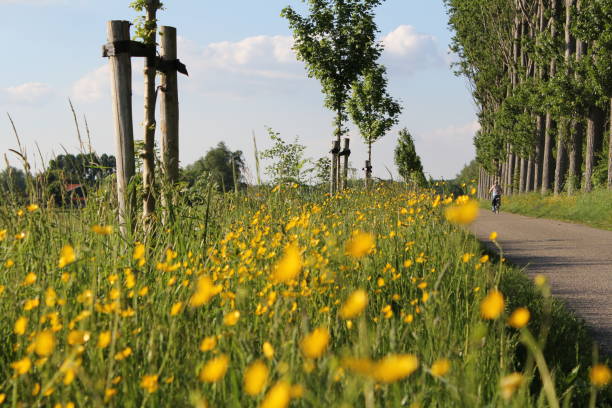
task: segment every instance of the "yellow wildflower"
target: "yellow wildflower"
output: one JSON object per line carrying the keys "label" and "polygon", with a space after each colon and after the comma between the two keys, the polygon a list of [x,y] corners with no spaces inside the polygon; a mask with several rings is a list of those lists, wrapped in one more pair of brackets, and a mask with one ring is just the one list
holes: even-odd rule
{"label": "yellow wildflower", "polygon": [[450,369],[450,361],[445,358],[444,358],[436,360],[432,365],[431,368],[431,374],[436,377],[442,377],[446,375],[449,371]]}
{"label": "yellow wildflower", "polygon": [[224,316],[223,323],[227,326],[232,326],[236,325],[240,317],[240,312],[238,311],[232,311]]}
{"label": "yellow wildflower", "polygon": [[265,363],[261,361],[256,361],[247,367],[244,376],[244,384],[245,392],[249,395],[254,396],[260,394],[263,390],[267,382],[269,370]]}
{"label": "yellow wildflower", "polygon": [[260,406],[260,408],[286,408],[289,404],[291,397],[291,385],[287,382],[281,380],[274,385],[268,392],[265,397]]}
{"label": "yellow wildflower", "polygon": [[330,337],[329,331],[325,328],[320,327],[315,330],[304,337],[301,342],[301,349],[305,356],[309,358],[318,358],[322,356],[326,349],[329,343]]}
{"label": "yellow wildflower", "polygon": [[200,351],[204,352],[213,350],[216,346],[217,344],[217,340],[215,336],[210,336],[203,339],[200,344]]}
{"label": "yellow wildflower", "polygon": [[11,367],[15,370],[15,374],[22,375],[28,373],[31,367],[32,363],[29,357],[24,357],[24,358],[15,362],[11,363]]}
{"label": "yellow wildflower", "polygon": [[21,335],[25,334],[27,327],[28,322],[28,318],[27,318],[23,316],[19,318],[18,318],[14,325],[14,333],[18,335]]}
{"label": "yellow wildflower", "polygon": [[176,302],[171,308],[170,314],[171,316],[175,316],[179,314],[181,311],[183,307],[183,302]]}
{"label": "yellow wildflower", "polygon": [[219,293],[223,288],[219,285],[215,286],[213,282],[210,278],[206,276],[198,279],[196,286],[196,290],[190,299],[189,304],[192,307],[198,307],[208,303],[212,298]]}
{"label": "yellow wildflower", "polygon": [[3,229],[1,230],[0,231],[0,241],[2,241],[6,238],[7,234],[7,229]]}
{"label": "yellow wildflower", "polygon": [[141,380],[140,385],[141,387],[150,393],[153,393],[157,391],[158,387],[158,375],[144,375]]}
{"label": "yellow wildflower", "polygon": [[274,357],[274,353],[275,353],[273,346],[268,342],[264,342],[262,349],[263,353],[266,358],[271,359]]}
{"label": "yellow wildflower", "polygon": [[113,230],[113,227],[109,225],[101,226],[103,225],[95,225],[91,227],[92,232],[93,232],[100,235],[108,235],[112,234]]}
{"label": "yellow wildflower", "polygon": [[418,367],[418,359],[415,355],[409,354],[401,354],[397,355],[388,355],[376,364],[372,373],[373,378],[379,382],[386,383],[391,383],[407,377],[413,373]]}
{"label": "yellow wildflower", "polygon": [[297,246],[292,244],[286,247],[282,259],[274,266],[273,278],[275,282],[288,282],[295,279],[301,271],[303,263],[301,257],[300,252]]}
{"label": "yellow wildflower", "polygon": [[356,258],[360,258],[371,253],[375,246],[374,238],[371,234],[364,232],[358,231],[353,234],[353,236],[346,245],[346,253]]}
{"label": "yellow wildflower", "polygon": [[229,362],[229,357],[224,354],[220,356],[212,359],[208,361],[200,371],[199,376],[200,381],[213,383],[218,381],[223,378],[227,370]]}
{"label": "yellow wildflower", "polygon": [[527,325],[530,319],[530,311],[526,308],[523,307],[515,309],[508,319],[508,324],[514,328],[519,329]]}
{"label": "yellow wildflower", "polygon": [[498,233],[494,231],[489,235],[489,239],[492,241],[496,241],[497,237],[498,237]]}
{"label": "yellow wildflower", "polygon": [[368,301],[368,296],[366,291],[360,289],[353,292],[348,298],[341,308],[339,313],[341,318],[346,319],[351,319],[356,317],[360,315],[363,311],[367,305]]}
{"label": "yellow wildflower", "polygon": [[29,204],[26,208],[28,212],[34,212],[38,210],[39,209],[39,205],[35,204]]}
{"label": "yellow wildflower", "polygon": [[502,396],[505,400],[509,400],[518,388],[523,384],[524,378],[522,374],[517,372],[508,375],[504,377],[500,380],[500,385]]}
{"label": "yellow wildflower", "polygon": [[112,335],[111,331],[104,331],[99,334],[98,339],[97,346],[98,348],[103,349],[107,347],[110,343],[112,339]]}
{"label": "yellow wildflower", "polygon": [[58,265],[59,268],[62,268],[76,261],[76,256],[73,247],[69,245],[65,245],[61,250]]}
{"label": "yellow wildflower", "polygon": [[31,272],[27,274],[22,283],[23,286],[27,286],[31,285],[35,283],[37,279],[37,275]]}
{"label": "yellow wildflower", "polygon": [[55,347],[56,342],[54,334],[51,330],[46,330],[41,332],[35,337],[34,344],[34,350],[36,354],[42,357],[46,357],[51,355]]}
{"label": "yellow wildflower", "polygon": [[478,203],[474,200],[467,200],[466,202],[454,205],[446,208],[445,212],[445,216],[447,220],[455,224],[466,225],[472,223],[477,217],[479,213],[479,208]]}
{"label": "yellow wildflower", "polygon": [[86,343],[90,338],[90,334],[88,331],[78,330],[72,330],[68,335],[68,336],[67,340],[69,345],[82,345]]}
{"label": "yellow wildflower", "polygon": [[611,383],[612,379],[612,372],[609,367],[603,364],[598,364],[590,368],[589,377],[591,382],[594,386],[599,387],[603,387]]}
{"label": "yellow wildflower", "polygon": [[487,296],[483,300],[480,305],[481,316],[485,319],[491,320],[496,319],[503,313],[504,307],[504,299],[502,293],[494,289],[489,292]]}

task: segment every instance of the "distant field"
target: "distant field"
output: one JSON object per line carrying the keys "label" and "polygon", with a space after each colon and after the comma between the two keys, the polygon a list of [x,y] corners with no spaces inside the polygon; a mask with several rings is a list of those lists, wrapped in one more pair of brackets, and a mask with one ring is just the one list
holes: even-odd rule
{"label": "distant field", "polygon": [[[425,191],[414,193],[398,187],[379,187],[374,192],[350,191],[331,198],[288,185],[270,190],[214,195],[195,201],[203,205],[175,205],[171,218],[144,233],[120,237],[108,196],[91,197],[86,209],[67,213],[35,207],[0,206],[0,336],[0,401],[11,407],[171,406],[218,407],[415,407],[539,407],[541,399],[554,398],[585,407],[592,389],[588,378],[592,348],[583,325],[549,297],[548,284],[533,285],[520,270],[493,261],[464,229],[448,223],[443,214],[450,202]],[[531,334],[544,337],[552,325],[543,355]],[[513,314],[518,307],[528,308],[532,318],[523,313]],[[465,218],[459,205],[455,219]]]}
{"label": "distant field", "polygon": [[[550,195],[545,196],[535,193],[504,197],[502,201],[502,211],[537,217],[548,218],[585,224],[597,228],[612,230],[612,190],[597,190],[590,193],[568,196],[564,194],[557,196]],[[483,201],[482,208],[490,208],[489,201]]]}

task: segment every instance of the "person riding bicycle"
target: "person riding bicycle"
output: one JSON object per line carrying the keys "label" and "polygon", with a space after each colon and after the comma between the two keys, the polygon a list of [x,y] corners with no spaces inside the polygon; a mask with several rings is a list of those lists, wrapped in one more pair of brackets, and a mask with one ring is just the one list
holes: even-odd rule
{"label": "person riding bicycle", "polygon": [[496,182],[491,187],[489,191],[490,194],[492,194],[492,211],[496,213],[496,209],[498,209],[501,204],[501,197],[503,192],[502,188],[499,184],[498,181],[494,181]]}

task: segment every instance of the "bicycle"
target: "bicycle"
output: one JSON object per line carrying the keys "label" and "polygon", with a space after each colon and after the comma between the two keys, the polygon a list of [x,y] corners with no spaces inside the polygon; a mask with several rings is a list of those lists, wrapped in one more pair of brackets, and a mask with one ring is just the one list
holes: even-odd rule
{"label": "bicycle", "polygon": [[493,201],[492,206],[493,204],[492,210],[495,214],[499,214],[499,212],[501,204],[501,197],[499,196],[495,196],[493,199]]}

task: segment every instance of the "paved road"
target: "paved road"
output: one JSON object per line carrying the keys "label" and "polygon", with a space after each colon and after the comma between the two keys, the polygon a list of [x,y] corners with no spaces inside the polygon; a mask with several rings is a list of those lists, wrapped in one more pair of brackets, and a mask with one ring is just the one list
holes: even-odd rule
{"label": "paved road", "polygon": [[504,255],[515,265],[526,266],[528,275],[543,274],[549,278],[554,295],[563,300],[578,316],[582,317],[593,330],[595,338],[609,354],[612,354],[612,232],[559,221],[533,218],[507,213],[494,214],[486,210],[482,210],[478,219],[471,227],[472,232],[482,241],[488,241],[489,232],[495,231],[499,233],[498,240],[504,250]]}

